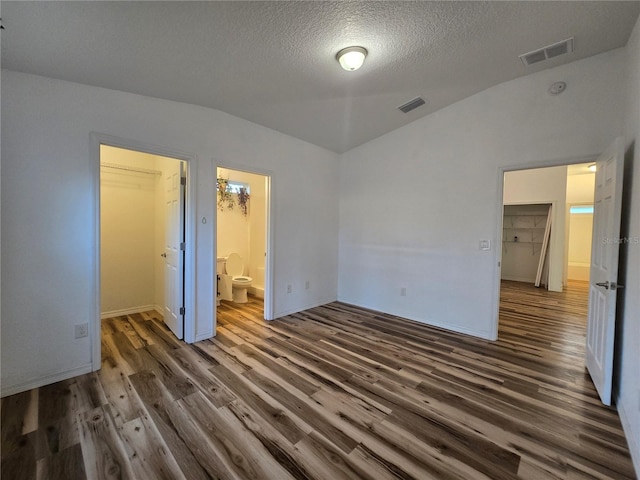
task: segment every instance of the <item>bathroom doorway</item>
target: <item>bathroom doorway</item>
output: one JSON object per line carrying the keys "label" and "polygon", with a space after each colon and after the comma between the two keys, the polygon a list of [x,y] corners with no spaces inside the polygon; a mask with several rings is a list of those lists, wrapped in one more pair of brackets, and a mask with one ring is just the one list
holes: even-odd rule
{"label": "bathroom doorway", "polygon": [[216,240],[217,274],[221,275],[217,290],[217,302],[225,302],[234,303],[238,308],[242,308],[243,295],[240,287],[231,285],[231,277],[226,270],[225,263],[231,254],[241,259],[241,271],[240,275],[250,279],[246,291],[250,299],[259,300],[253,304],[262,305],[263,317],[268,320],[273,318],[271,276],[270,234],[270,205],[271,179],[270,175],[241,169],[225,167],[217,167],[216,190]]}

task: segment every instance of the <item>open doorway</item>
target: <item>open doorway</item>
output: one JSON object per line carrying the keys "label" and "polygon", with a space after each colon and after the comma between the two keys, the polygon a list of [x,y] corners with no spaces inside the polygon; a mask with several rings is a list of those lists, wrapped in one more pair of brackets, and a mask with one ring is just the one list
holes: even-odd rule
{"label": "open doorway", "polygon": [[270,259],[270,175],[225,167],[217,167],[217,188],[216,199],[217,213],[216,230],[217,286],[217,305],[224,303],[238,309],[247,308],[260,309],[264,319],[272,319]]}
{"label": "open doorway", "polygon": [[[589,300],[588,277],[592,237],[592,230],[587,226],[584,218],[574,221],[578,205],[586,209],[593,205],[595,174],[588,163],[548,167],[504,172],[501,232],[501,276],[499,302],[500,312],[518,310],[518,298],[522,299],[522,309],[533,306],[530,301],[540,305],[545,302],[554,305],[557,322],[569,321],[574,329],[578,325],[581,335],[586,336],[586,314]],[[549,214],[549,230],[546,244],[543,237]],[[540,281],[537,288],[534,280],[537,274]],[[498,328],[497,337],[501,334]],[[509,303],[507,308],[505,298]]]}
{"label": "open doorway", "polygon": [[179,340],[185,337],[185,317],[186,187],[185,164],[183,160],[102,144],[100,151],[100,318],[109,318],[146,312],[156,312]]}

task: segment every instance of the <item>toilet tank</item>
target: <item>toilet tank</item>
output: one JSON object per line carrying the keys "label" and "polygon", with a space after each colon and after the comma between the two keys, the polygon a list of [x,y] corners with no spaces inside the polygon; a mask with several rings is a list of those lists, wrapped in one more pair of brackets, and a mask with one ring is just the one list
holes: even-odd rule
{"label": "toilet tank", "polygon": [[228,257],[217,257],[216,264],[216,273],[219,274],[224,274],[225,272],[225,265],[227,258]]}

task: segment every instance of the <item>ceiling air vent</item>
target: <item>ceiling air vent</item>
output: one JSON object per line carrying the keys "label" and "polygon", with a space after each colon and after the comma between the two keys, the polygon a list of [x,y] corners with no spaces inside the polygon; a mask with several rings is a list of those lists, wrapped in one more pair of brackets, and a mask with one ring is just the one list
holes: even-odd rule
{"label": "ceiling air vent", "polygon": [[407,113],[425,104],[426,103],[424,99],[420,97],[417,97],[398,107],[398,109],[402,111],[403,113]]}
{"label": "ceiling air vent", "polygon": [[549,59],[565,54],[573,52],[573,37],[562,41],[525,54],[519,56],[523,63],[527,66]]}

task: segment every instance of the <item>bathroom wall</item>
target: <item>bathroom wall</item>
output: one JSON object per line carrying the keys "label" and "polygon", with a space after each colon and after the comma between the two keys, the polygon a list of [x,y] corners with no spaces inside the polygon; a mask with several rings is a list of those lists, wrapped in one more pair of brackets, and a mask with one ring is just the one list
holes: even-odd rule
{"label": "bathroom wall", "polygon": [[237,253],[243,258],[245,266],[244,274],[253,277],[252,293],[263,298],[264,292],[264,274],[266,243],[266,203],[265,176],[223,168],[217,168],[218,177],[249,184],[250,194],[248,215],[245,217],[237,205],[232,210],[225,206],[222,210],[218,207],[217,214],[217,256],[227,256],[231,253]]}

